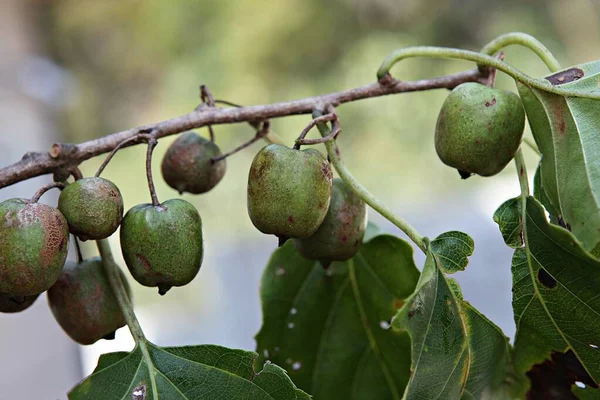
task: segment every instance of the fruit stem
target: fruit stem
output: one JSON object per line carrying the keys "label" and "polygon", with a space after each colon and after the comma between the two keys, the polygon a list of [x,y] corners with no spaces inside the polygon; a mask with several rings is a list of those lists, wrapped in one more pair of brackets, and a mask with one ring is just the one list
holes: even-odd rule
{"label": "fruit stem", "polygon": [[99,252],[102,260],[102,264],[112,290],[115,296],[126,321],[128,327],[136,343],[143,342],[147,340],[135,315],[132,304],[121,281],[119,272],[119,268],[113,257],[111,248],[107,239],[96,240]]}
{"label": "fruit stem", "polygon": [[158,142],[157,142],[156,138],[152,136],[148,140],[147,154],[146,161],[146,170],[148,186],[152,200],[152,203],[155,207],[160,205],[156,192],[153,180],[152,171],[152,154],[154,149]]}
{"label": "fruit stem", "polygon": [[534,37],[528,34],[520,32],[513,32],[511,33],[503,34],[487,44],[482,48],[481,53],[492,55],[496,53],[505,47],[512,45],[520,45],[533,51],[545,64],[551,72],[556,72],[562,68],[557,60],[547,47]]}
{"label": "fruit stem", "polygon": [[153,362],[147,347],[147,340],[136,316],[131,302],[123,284],[119,272],[119,268],[113,257],[111,248],[107,239],[103,239],[96,241],[99,252],[101,256],[103,269],[108,279],[112,291],[116,298],[127,325],[136,344],[139,347],[148,368],[153,394],[153,398],[158,399],[157,387],[153,367]]}
{"label": "fruit stem", "polygon": [[404,59],[414,57],[426,57],[450,59],[457,59],[475,62],[480,65],[495,68],[505,73],[514,79],[530,87],[565,97],[575,97],[593,99],[600,99],[600,92],[593,92],[586,89],[566,89],[562,87],[553,85],[548,81],[544,79],[535,79],[503,61],[489,55],[472,51],[441,47],[423,46],[400,49],[393,52],[383,61],[377,73],[377,78],[381,81],[389,78],[389,71],[395,64]]}
{"label": "fruit stem", "polygon": [[108,155],[98,169],[94,176],[99,177],[105,168],[117,152],[126,145],[127,145],[133,142],[148,141],[151,136],[146,133],[140,133],[135,136],[125,140],[119,143]]}
{"label": "fruit stem", "polygon": [[[374,196],[363,186],[357,181],[346,167],[341,159],[339,150],[334,140],[328,140],[325,144],[330,161],[341,178],[356,194],[359,197],[372,208],[399,228],[425,253],[427,252],[426,238],[420,235],[416,229],[406,220],[396,215],[382,202]],[[322,136],[327,137],[331,133],[329,128],[326,123],[318,123],[317,126]],[[315,110],[312,117],[316,118],[323,114],[321,111]]]}
{"label": "fruit stem", "polygon": [[[322,122],[335,121],[337,120],[337,116],[334,112],[330,114],[326,114],[312,119],[310,123],[304,128],[295,142],[294,149],[299,150],[301,145],[308,144],[313,144],[314,140],[306,139],[305,138],[308,133],[313,127]],[[329,138],[322,137],[324,138],[316,139],[323,143],[323,139],[329,140]]]}
{"label": "fruit stem", "polygon": [[75,244],[77,257],[78,259],[78,263],[80,263],[84,261],[83,257],[80,244],[78,239],[75,235],[71,235]]}
{"label": "fruit stem", "polygon": [[216,157],[211,158],[212,163],[215,163],[224,159],[240,151],[249,146],[255,142],[268,135],[270,127],[270,123],[268,120],[263,122],[261,127],[257,131],[254,137],[248,141],[240,145],[233,149],[228,152]]}
{"label": "fruit stem", "polygon": [[524,136],[523,142],[529,146],[538,156],[541,156],[541,153],[535,142],[530,139],[531,138],[525,137]]}
{"label": "fruit stem", "polygon": [[66,185],[62,182],[53,182],[51,183],[46,185],[41,188],[32,196],[31,201],[33,203],[37,203],[43,194],[47,192],[49,190],[55,188],[59,188],[63,189]]}
{"label": "fruit stem", "polygon": [[529,194],[529,189],[528,176],[523,154],[521,146],[516,153],[514,158],[517,169],[518,176],[521,190],[521,197],[526,198]]}
{"label": "fruit stem", "polygon": [[[271,130],[270,130],[261,138],[265,141],[270,144],[278,144],[283,145],[285,144],[281,138],[277,134]],[[226,100],[220,99],[216,99],[213,101],[217,104],[221,104],[226,105],[233,107],[240,108],[244,106]],[[249,121],[248,124],[252,126],[256,130],[260,130],[261,123],[254,121]]]}

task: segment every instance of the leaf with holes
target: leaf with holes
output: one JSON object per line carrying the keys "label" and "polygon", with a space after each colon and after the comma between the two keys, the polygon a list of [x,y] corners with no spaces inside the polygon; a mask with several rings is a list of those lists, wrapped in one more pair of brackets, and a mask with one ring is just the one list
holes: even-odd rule
{"label": "leaf with holes", "polygon": [[[452,279],[446,277],[443,272],[439,254],[452,254],[449,250],[438,246],[431,246],[428,252],[424,268],[414,293],[394,318],[392,327],[408,331],[412,341],[412,374],[403,398],[422,400],[438,398],[459,399],[470,399],[489,398],[500,399],[507,398],[504,384],[508,371],[509,349],[508,340],[497,326],[487,319],[468,303],[463,301],[458,284]],[[455,253],[456,262],[465,256],[459,253]]]}
{"label": "leaf with holes", "polygon": [[297,253],[291,241],[275,251],[270,260],[262,279],[261,292],[263,315],[263,325],[256,337],[260,361],[267,359],[284,366],[296,384],[319,400],[352,399],[400,399],[409,377],[410,357],[410,342],[407,335],[389,329],[389,322],[406,297],[412,293],[419,275],[412,258],[413,250],[406,242],[388,235],[380,235],[363,244],[356,256],[346,262],[335,262],[325,271],[318,262],[306,260]]}
{"label": "leaf with holes", "polygon": [[442,234],[435,238],[430,244],[432,250],[437,256],[437,258],[443,271],[450,274],[455,272],[464,270],[468,263],[468,257],[471,256],[474,250],[474,240],[468,235],[459,231],[450,231]]}
{"label": "leaf with holes", "polygon": [[176,400],[211,400],[216,398],[231,399],[261,399],[270,400],[311,399],[307,394],[296,388],[284,370],[271,363],[266,363],[261,372],[255,373],[253,366],[257,354],[249,351],[235,350],[213,345],[161,348],[145,341],[147,356],[138,345],[131,353],[120,352],[102,355],[94,372],[69,393],[69,399],[103,400],[120,399],[147,400],[169,399]]}
{"label": "leaf with holes", "polygon": [[[592,251],[600,241],[600,159],[597,155],[600,151],[600,100],[571,97],[567,98],[517,83],[519,91],[536,142],[542,154],[540,180],[548,200],[544,205],[552,204],[558,215],[581,242],[586,251]],[[598,91],[598,82],[600,78],[600,60],[567,69],[545,78],[554,85],[559,85],[566,89],[577,89],[588,93]]]}
{"label": "leaf with holes", "polygon": [[520,215],[521,211],[520,205],[521,203],[521,198],[514,198],[506,201],[496,210],[493,216],[493,220],[498,224],[500,231],[505,242],[510,248],[518,248],[523,246],[522,232]]}
{"label": "leaf with holes", "polygon": [[[600,262],[589,255],[574,236],[567,229],[548,223],[542,207],[533,197],[528,197],[526,205],[526,216],[523,233],[525,247],[516,249],[512,262],[513,284],[513,306],[517,328],[514,353],[514,367],[517,374],[523,376],[528,373],[531,380],[545,360],[572,353],[579,368],[574,377],[589,384],[592,388],[600,383],[600,297],[597,292],[600,285]],[[502,214],[508,218],[519,218],[518,211]],[[503,220],[501,226],[511,226],[520,222]],[[523,396],[523,391],[517,395]]]}

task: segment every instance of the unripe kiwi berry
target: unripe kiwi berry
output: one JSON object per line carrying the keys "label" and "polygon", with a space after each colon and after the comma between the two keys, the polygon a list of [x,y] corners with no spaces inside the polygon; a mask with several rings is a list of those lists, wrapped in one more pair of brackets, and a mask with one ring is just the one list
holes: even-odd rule
{"label": "unripe kiwi berry", "polygon": [[247,188],[248,210],[250,218],[255,227],[263,233],[286,237],[307,237],[313,234],[321,225],[329,207],[332,183],[332,172],[329,162],[316,149],[300,150],[291,149],[279,144],[270,144],[259,151],[253,161],[250,169]]}
{"label": "unripe kiwi berry", "polygon": [[137,282],[145,286],[158,287],[161,295],[165,294],[172,286],[183,286],[192,281],[199,271],[202,262],[203,252],[202,222],[199,213],[191,203],[181,199],[171,199],[157,206],[150,204],[141,204],[130,209],[126,214],[123,220],[120,232],[121,247],[124,259],[132,275]]}
{"label": "unripe kiwi berry", "polygon": [[344,261],[349,259],[357,253],[364,236],[367,224],[367,206],[341,179],[334,179],[331,200],[326,217],[316,232],[307,238],[300,238],[294,239],[294,243],[299,253],[307,259],[318,260],[326,267],[333,261]]}
{"label": "unripe kiwi berry", "polygon": [[10,199],[0,203],[0,292],[9,293],[14,296],[30,296],[40,294],[49,288],[59,277],[67,257],[69,234],[67,222],[62,214],[54,207],[24,199]]}
{"label": "unripe kiwi berry", "polygon": [[438,156],[446,164],[457,169],[464,178],[472,174],[483,176],[491,176],[500,172],[513,158],[521,143],[524,131],[525,113],[518,94],[496,89],[477,83],[469,82],[457,86],[449,95],[443,105],[438,117],[435,134],[435,145]]}
{"label": "unripe kiwi berry", "polygon": [[[125,319],[111,288],[100,258],[96,257],[79,263],[67,262],[59,279],[47,292],[49,306],[55,318],[64,331],[75,341],[84,345],[89,345],[103,338],[108,339],[114,338],[114,332],[125,325]],[[123,273],[119,271],[122,282],[129,296],[129,287]]]}
{"label": "unripe kiwi berry", "polygon": [[226,160],[224,159],[215,162],[211,161],[213,157],[217,157],[223,155],[217,145],[193,132],[187,132],[180,135],[170,146],[167,150],[162,161],[161,168],[162,176],[169,186],[176,190],[180,193],[187,192],[194,194],[199,194],[207,192],[217,185],[223,177],[226,171]]}
{"label": "unripe kiwi berry", "polygon": [[0,293],[0,313],[13,313],[20,312],[30,307],[35,301],[39,296],[39,294],[35,295],[27,296],[16,296],[6,293]]}
{"label": "unripe kiwi berry", "polygon": [[117,186],[110,181],[99,177],[87,177],[70,184],[60,193],[58,204],[58,208],[65,217],[69,225],[70,232],[83,240],[97,240],[106,238],[114,233],[122,221],[123,213],[123,199]]}

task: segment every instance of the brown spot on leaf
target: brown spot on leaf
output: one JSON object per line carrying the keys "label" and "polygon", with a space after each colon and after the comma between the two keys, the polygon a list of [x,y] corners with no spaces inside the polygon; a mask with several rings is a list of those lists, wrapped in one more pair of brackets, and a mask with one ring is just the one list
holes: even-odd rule
{"label": "brown spot on leaf", "polygon": [[401,299],[395,299],[393,305],[396,310],[400,309],[404,304],[404,301]]}
{"label": "brown spot on leaf", "polygon": [[292,223],[292,225],[295,221],[294,217],[291,215],[288,217],[288,222]]}
{"label": "brown spot on leaf", "polygon": [[583,77],[585,74],[583,70],[579,68],[575,67],[562,71],[545,78],[553,85],[559,85],[564,84],[575,81]]}
{"label": "brown spot on leaf", "polygon": [[487,102],[486,101],[485,106],[488,107],[495,105],[497,101],[495,97],[494,97],[491,102]]}

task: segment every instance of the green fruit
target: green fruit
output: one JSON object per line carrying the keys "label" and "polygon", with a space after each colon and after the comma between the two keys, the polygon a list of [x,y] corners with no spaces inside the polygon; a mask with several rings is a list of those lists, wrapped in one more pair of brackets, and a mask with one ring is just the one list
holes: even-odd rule
{"label": "green fruit", "polygon": [[331,200],[326,217],[316,232],[307,238],[294,239],[295,246],[300,254],[306,258],[320,261],[324,266],[328,266],[332,261],[343,261],[351,258],[357,253],[364,236],[367,224],[367,206],[341,179],[334,179]]}
{"label": "green fruit", "polygon": [[30,307],[35,301],[38,298],[39,294],[30,296],[16,296],[6,293],[0,293],[0,313],[14,313],[22,311]]}
{"label": "green fruit", "polygon": [[64,217],[57,209],[44,204],[34,203],[26,199],[10,199],[0,203],[0,292],[9,293],[14,296],[29,296],[41,293],[48,289],[59,277],[67,257],[69,236],[68,225]]}
{"label": "green fruit", "polygon": [[[125,319],[104,272],[101,259],[96,257],[77,264],[72,262],[67,263],[59,279],[47,292],[48,302],[54,317],[65,332],[75,341],[84,345],[89,345],[103,338],[109,339],[114,338],[114,332],[125,325]],[[129,287],[123,273],[119,271],[121,279],[129,295]]]}
{"label": "green fruit", "polygon": [[252,222],[258,230],[264,233],[288,237],[308,237],[316,231],[323,221],[329,207],[332,183],[332,172],[329,162],[315,149],[301,150],[290,149],[282,145],[270,144],[259,151],[252,162],[249,175],[247,193],[249,215]]}
{"label": "green fruit", "polygon": [[58,208],[65,217],[69,225],[70,232],[83,240],[97,240],[106,238],[113,234],[120,224],[123,216],[123,199],[117,186],[110,181],[99,177],[87,177],[70,184],[59,195]]}
{"label": "green fruit", "polygon": [[214,162],[210,159],[223,155],[215,143],[201,137],[193,132],[187,132],[179,136],[170,146],[166,152],[162,161],[161,170],[164,179],[168,185],[180,193],[187,192],[194,194],[199,194],[207,192],[217,185],[224,175],[226,171],[226,159]]}
{"label": "green fruit", "polygon": [[136,281],[145,286],[153,287],[157,286],[161,295],[166,293],[172,286],[182,286],[188,284],[197,274],[201,266],[203,253],[202,220],[194,206],[185,200],[177,199],[171,199],[157,206],[150,204],[142,204],[134,207],[127,212],[123,220],[120,232],[121,247],[124,259],[132,275]]}
{"label": "green fruit", "polygon": [[484,176],[492,176],[501,171],[513,158],[520,145],[523,135],[525,120],[525,114],[519,96],[511,92],[494,89],[478,83],[471,83],[460,84],[449,95],[443,105],[438,117],[435,135],[435,145],[438,156],[446,164],[457,169],[463,177],[473,174]]}

